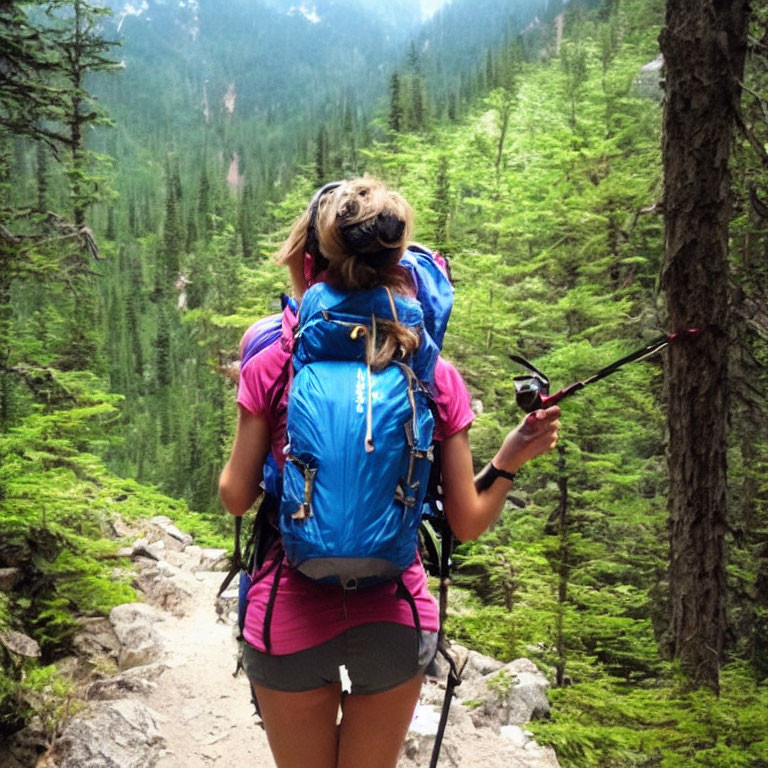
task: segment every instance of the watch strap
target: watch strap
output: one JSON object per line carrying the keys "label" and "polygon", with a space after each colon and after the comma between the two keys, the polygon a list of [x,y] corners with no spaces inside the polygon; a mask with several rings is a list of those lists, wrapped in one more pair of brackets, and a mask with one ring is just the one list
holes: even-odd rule
{"label": "watch strap", "polygon": [[511,481],[515,481],[515,473],[511,473],[496,467],[491,460],[486,466],[478,475],[475,480],[475,486],[478,491],[482,491],[492,486],[496,479],[502,477]]}

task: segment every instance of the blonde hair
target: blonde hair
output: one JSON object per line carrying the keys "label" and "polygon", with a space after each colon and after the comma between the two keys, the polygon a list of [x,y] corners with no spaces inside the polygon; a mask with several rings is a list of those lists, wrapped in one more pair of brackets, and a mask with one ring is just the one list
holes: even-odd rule
{"label": "blonde hair", "polygon": [[[336,187],[327,186],[318,191],[308,207],[296,221],[288,237],[276,255],[277,263],[288,266],[296,292],[300,297],[307,287],[304,271],[304,254],[309,249],[316,262],[326,260],[328,281],[344,291],[363,290],[383,286],[398,292],[405,292],[409,283],[408,275],[398,263],[411,237],[413,222],[413,209],[402,196],[374,177],[367,176],[341,182]],[[419,336],[415,331],[396,321],[378,320],[377,325],[377,344],[367,351],[368,362],[374,370],[379,370],[398,357],[407,358],[419,345]]]}

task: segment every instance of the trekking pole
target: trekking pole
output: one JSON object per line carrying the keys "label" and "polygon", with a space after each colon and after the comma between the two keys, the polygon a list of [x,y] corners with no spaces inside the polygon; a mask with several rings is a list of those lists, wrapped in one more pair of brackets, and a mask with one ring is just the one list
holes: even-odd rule
{"label": "trekking pole", "polygon": [[442,743],[455,688],[461,683],[461,671],[458,667],[454,658],[447,649],[445,644],[444,627],[447,611],[447,593],[450,575],[451,557],[455,543],[455,539],[447,521],[443,518],[441,534],[439,603],[440,613],[440,628],[438,638],[438,649],[449,665],[449,669],[444,698],[430,761],[429,768],[437,768]]}
{"label": "trekking pole", "polygon": [[588,378],[575,382],[553,394],[549,394],[549,379],[526,359],[516,355],[508,355],[511,359],[531,371],[531,375],[514,377],[517,405],[528,413],[554,405],[588,385],[607,377],[628,363],[641,361],[663,350],[673,341],[697,336],[703,331],[700,329],[689,329],[684,331],[659,337],[643,347],[606,366]]}

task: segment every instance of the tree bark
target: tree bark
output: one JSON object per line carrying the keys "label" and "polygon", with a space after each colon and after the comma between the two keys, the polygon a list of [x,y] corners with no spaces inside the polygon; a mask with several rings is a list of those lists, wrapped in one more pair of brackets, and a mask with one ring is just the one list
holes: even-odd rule
{"label": "tree bark", "polygon": [[728,404],[728,227],[731,210],[729,166],[733,126],[738,109],[746,48],[748,0],[667,0],[666,23],[659,38],[666,65],[663,159],[665,176],[664,208],[666,235],[662,286],[665,293],[670,332],[701,327],[702,335],[670,345],[666,371],[670,532],[670,653],[679,663],[690,687],[706,686],[719,692],[719,672],[726,622],[725,536],[727,525],[726,482],[726,447]]}

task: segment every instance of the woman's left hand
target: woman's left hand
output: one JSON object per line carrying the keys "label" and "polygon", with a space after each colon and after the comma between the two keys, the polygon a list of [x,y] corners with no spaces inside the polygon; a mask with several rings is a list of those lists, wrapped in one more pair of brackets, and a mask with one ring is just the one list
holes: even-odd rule
{"label": "woman's left hand", "polygon": [[494,464],[501,469],[515,472],[526,462],[553,449],[557,443],[561,411],[560,407],[555,405],[545,409],[540,409],[527,415],[518,427],[514,429],[508,434],[494,460]]}

